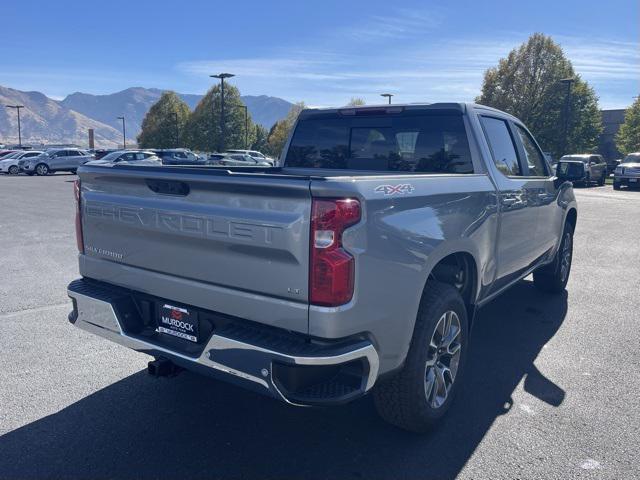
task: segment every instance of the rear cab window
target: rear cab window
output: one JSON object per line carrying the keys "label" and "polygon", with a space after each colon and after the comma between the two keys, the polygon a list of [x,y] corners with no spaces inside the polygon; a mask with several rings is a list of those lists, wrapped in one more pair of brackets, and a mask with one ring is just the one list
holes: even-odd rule
{"label": "rear cab window", "polygon": [[298,122],[286,155],[285,167],[357,170],[383,172],[458,174],[474,173],[473,165],[466,131],[462,114],[448,111],[439,112],[435,109],[431,111],[415,110],[392,113],[361,110],[349,115],[338,112],[316,113],[301,118]]}

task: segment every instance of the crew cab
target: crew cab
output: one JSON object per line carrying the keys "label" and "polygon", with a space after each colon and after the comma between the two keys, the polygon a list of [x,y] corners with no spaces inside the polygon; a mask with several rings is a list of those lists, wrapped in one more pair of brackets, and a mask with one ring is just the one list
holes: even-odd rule
{"label": "crew cab", "polygon": [[150,374],[167,375],[184,368],[237,383],[293,405],[337,405],[372,392],[379,415],[399,428],[424,432],[446,413],[460,385],[469,348],[469,332],[478,309],[532,272],[535,286],[550,293],[563,292],[570,274],[577,209],[570,178],[554,175],[534,137],[516,117],[482,105],[458,103],[415,104],[303,110],[276,167],[148,166],[80,166],[75,187],[77,206],[76,224],[80,277],[67,287],[74,306],[68,320],[77,327],[156,358],[149,363]]}

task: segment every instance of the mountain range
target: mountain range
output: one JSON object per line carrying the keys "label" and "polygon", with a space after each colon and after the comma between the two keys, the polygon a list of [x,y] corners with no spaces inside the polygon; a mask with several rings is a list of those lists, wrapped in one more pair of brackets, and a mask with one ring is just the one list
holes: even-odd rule
{"label": "mountain range", "polygon": [[[88,145],[88,129],[94,128],[96,148],[114,147],[122,143],[121,121],[117,117],[125,116],[126,121],[127,140],[133,144],[140,130],[143,119],[149,109],[160,97],[163,90],[152,88],[135,87],[111,94],[99,95],[77,92],[69,95],[61,100],[54,100],[39,92],[27,92],[0,86],[0,105],[25,105],[20,113],[23,144],[58,143],[72,143],[84,146]],[[261,95],[259,96],[241,96],[254,122],[269,129],[277,120],[285,117],[293,104],[280,98]],[[14,109],[2,108],[0,112],[0,143],[12,144],[18,141],[17,115]],[[203,95],[178,93],[188,106],[193,110]]]}

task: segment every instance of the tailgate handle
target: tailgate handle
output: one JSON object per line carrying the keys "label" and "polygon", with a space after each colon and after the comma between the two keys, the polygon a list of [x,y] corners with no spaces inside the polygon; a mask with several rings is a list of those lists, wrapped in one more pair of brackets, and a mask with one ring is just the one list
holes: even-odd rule
{"label": "tailgate handle", "polygon": [[147,186],[154,192],[160,194],[182,196],[188,195],[190,190],[189,185],[183,182],[177,181],[162,180],[146,179]]}

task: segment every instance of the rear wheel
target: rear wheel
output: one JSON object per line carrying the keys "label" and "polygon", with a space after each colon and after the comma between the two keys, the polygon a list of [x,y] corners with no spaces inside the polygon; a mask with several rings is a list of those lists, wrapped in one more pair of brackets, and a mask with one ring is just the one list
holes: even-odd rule
{"label": "rear wheel", "polygon": [[45,176],[49,174],[49,167],[45,164],[38,164],[35,169],[36,174],[40,176]]}
{"label": "rear wheel", "polygon": [[621,188],[621,184],[619,182],[615,182],[615,180],[613,184],[613,189],[616,190],[620,190]]}
{"label": "rear wheel", "polygon": [[8,170],[8,173],[12,175],[16,175],[19,173],[19,169],[17,166],[13,165],[14,166],[10,166]]}
{"label": "rear wheel", "polygon": [[374,389],[374,400],[378,412],[384,420],[403,429],[416,432],[424,432],[433,426],[449,409],[460,381],[466,356],[468,328],[466,308],[460,293],[453,286],[432,280],[427,287],[423,296],[417,318],[413,336],[403,369],[392,377],[384,381]]}
{"label": "rear wheel", "polygon": [[572,262],[573,240],[573,225],[567,221],[564,228],[563,236],[558,250],[553,261],[549,264],[533,272],[534,283],[537,288],[548,293],[560,293],[565,290],[569,277]]}
{"label": "rear wheel", "polygon": [[602,175],[598,182],[598,186],[603,186],[605,185],[606,177],[606,172],[602,172],[604,173]]}

